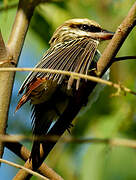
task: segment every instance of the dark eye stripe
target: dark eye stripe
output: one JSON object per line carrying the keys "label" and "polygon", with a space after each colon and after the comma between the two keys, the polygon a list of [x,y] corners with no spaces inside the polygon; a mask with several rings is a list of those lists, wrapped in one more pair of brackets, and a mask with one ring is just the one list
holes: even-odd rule
{"label": "dark eye stripe", "polygon": [[86,24],[81,24],[77,26],[79,29],[84,31],[91,32],[101,32],[102,31],[100,27],[97,27],[93,25],[90,25],[90,26]]}
{"label": "dark eye stripe", "polygon": [[90,28],[90,32],[101,32],[103,30],[99,27],[98,27],[91,25]]}

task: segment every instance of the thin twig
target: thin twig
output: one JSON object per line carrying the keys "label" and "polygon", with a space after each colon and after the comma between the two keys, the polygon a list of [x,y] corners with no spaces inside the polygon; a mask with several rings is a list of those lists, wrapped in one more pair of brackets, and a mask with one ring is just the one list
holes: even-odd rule
{"label": "thin twig", "polygon": [[128,60],[136,60],[136,56],[125,56],[121,57],[117,57],[113,58],[113,62],[121,61]]}
{"label": "thin twig", "polygon": [[49,180],[49,179],[43,176],[38,173],[31,170],[27,168],[25,168],[25,167],[18,164],[14,163],[10,161],[5,160],[0,158],[0,162],[7,164],[14,167],[22,169],[28,173],[32,174],[32,175],[36,176],[41,179],[48,180]]}
{"label": "thin twig", "polygon": [[88,75],[86,75],[78,73],[66,71],[58,70],[50,69],[34,68],[0,68],[0,72],[7,72],[22,71],[26,71],[41,72],[47,73],[48,72],[55,74],[61,74],[71,76],[74,78],[72,79],[76,79],[80,78],[95,82],[103,84],[114,87],[115,88],[119,90],[122,90],[128,93],[130,93],[134,95],[136,95],[136,92],[133,91],[126,87],[122,85],[111,82],[100,78]]}
{"label": "thin twig", "polygon": [[[65,136],[60,139],[60,142],[65,143],[77,143],[81,144],[88,143],[100,143],[108,144],[114,146],[121,146],[133,148],[136,148],[136,140],[125,139],[117,138],[112,139],[110,138],[88,138],[90,137],[84,138],[75,138],[71,136]],[[0,141],[5,142],[16,142],[24,140],[31,141],[35,140],[38,141],[57,141],[59,138],[59,136],[51,136],[47,135],[43,136],[38,136],[32,137],[34,136],[15,135],[1,135],[0,137]]]}

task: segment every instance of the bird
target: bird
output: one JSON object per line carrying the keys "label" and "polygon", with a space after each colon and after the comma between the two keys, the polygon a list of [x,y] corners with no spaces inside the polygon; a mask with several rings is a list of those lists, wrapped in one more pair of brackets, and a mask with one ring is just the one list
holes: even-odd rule
{"label": "bird", "polygon": [[[85,18],[82,19],[78,18],[74,18],[66,21],[56,29],[49,42],[50,47],[43,55],[39,62],[34,68],[45,68],[57,70],[61,70],[79,73],[84,74],[89,74],[90,71],[93,71],[100,56],[98,48],[99,43],[105,40],[109,40],[113,37],[114,33],[104,29],[96,22],[92,20]],[[80,87],[84,80],[79,78],[75,79],[71,76],[60,74],[54,74],[50,72],[30,72],[28,76],[27,76],[19,90],[19,94],[23,94],[17,105],[15,112],[24,104],[29,100],[32,108],[32,128],[34,136],[46,135],[54,121],[56,121],[62,115],[64,111],[67,107],[70,97],[71,99]],[[31,157],[34,163],[37,162],[40,155],[40,145],[43,141],[38,141],[34,140],[34,141],[31,153]]]}

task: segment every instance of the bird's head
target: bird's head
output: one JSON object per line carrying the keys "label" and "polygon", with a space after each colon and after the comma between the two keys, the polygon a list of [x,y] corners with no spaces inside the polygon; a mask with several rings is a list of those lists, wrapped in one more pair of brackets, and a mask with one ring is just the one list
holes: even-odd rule
{"label": "bird's head", "polygon": [[57,28],[52,37],[50,41],[50,45],[52,46],[57,44],[58,43],[66,42],[72,40],[79,38],[84,38],[86,37],[91,38],[97,41],[108,40],[112,38],[114,33],[106,30],[102,28],[99,24],[92,20],[90,20],[86,18],[87,19],[71,19],[65,22],[64,23],[64,24]]}

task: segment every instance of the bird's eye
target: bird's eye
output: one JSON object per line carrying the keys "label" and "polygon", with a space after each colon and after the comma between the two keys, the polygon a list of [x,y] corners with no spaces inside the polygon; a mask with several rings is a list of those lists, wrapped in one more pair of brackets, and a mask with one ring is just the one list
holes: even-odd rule
{"label": "bird's eye", "polygon": [[90,31],[90,27],[87,25],[83,25],[82,24],[81,29],[85,31]]}
{"label": "bird's eye", "polygon": [[84,25],[78,25],[79,29],[84,31],[91,32],[101,32],[102,31],[100,27],[97,27],[93,25],[90,25],[90,26],[86,24],[82,24]]}

